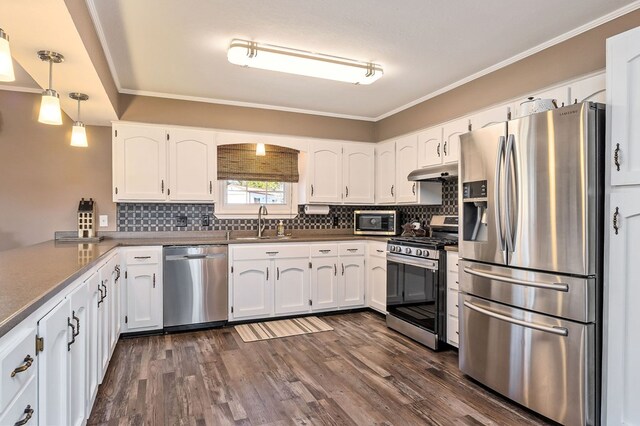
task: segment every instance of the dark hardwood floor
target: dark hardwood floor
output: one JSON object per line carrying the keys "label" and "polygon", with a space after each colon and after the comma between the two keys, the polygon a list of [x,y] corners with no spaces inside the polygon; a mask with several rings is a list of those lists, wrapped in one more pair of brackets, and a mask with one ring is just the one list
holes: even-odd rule
{"label": "dark hardwood floor", "polygon": [[434,352],[388,329],[382,317],[370,311],[321,317],[336,330],[325,332],[245,344],[232,327],[221,329],[121,340],[118,344],[88,423],[116,425],[259,425],[305,425],[320,424],[343,425],[453,425],[499,424],[504,425],[545,425],[544,420],[488,391],[463,376],[457,368],[457,355],[455,351]]}

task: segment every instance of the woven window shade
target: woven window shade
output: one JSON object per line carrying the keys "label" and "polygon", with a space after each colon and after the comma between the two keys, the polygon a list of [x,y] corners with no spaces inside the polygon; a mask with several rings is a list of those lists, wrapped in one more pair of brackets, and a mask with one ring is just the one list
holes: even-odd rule
{"label": "woven window shade", "polygon": [[265,145],[266,156],[256,156],[256,144],[232,144],[217,146],[218,180],[241,180],[283,182],[298,182],[299,178],[298,169],[298,155],[299,151],[292,149],[275,145]]}

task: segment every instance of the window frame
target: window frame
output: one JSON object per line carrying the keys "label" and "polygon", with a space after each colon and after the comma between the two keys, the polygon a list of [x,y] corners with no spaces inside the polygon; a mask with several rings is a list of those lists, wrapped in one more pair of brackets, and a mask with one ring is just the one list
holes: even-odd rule
{"label": "window frame", "polygon": [[[218,180],[218,192],[219,196],[214,211],[214,217],[224,219],[254,219],[258,217],[258,209],[261,204],[231,204],[227,203],[227,191],[226,193],[227,180]],[[283,182],[285,187],[284,191],[286,204],[263,204],[267,207],[268,213],[267,218],[272,219],[289,219],[297,217],[298,213],[298,183]]]}

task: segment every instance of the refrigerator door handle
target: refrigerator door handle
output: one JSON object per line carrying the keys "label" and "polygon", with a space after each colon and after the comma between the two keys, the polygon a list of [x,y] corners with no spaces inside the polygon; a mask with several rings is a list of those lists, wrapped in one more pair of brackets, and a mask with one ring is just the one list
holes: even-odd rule
{"label": "refrigerator door handle", "polygon": [[505,209],[506,221],[505,219],[506,229],[505,236],[507,247],[507,251],[512,254],[514,250],[514,239],[511,221],[512,214],[511,209],[512,184],[512,178],[513,172],[511,164],[513,158],[515,137],[513,134],[509,134],[507,138],[507,143],[505,159]]}
{"label": "refrigerator door handle", "polygon": [[485,272],[476,270],[470,267],[465,266],[463,270],[468,274],[497,281],[543,289],[546,289],[564,292],[569,292],[569,286],[564,283],[549,283],[523,280],[502,275]]}
{"label": "refrigerator door handle", "polygon": [[496,230],[498,235],[498,239],[500,243],[500,249],[503,254],[505,265],[507,262],[505,247],[504,231],[502,227],[501,192],[502,160],[503,160],[505,148],[505,136],[500,136],[496,163],[494,191],[494,206],[495,212]]}
{"label": "refrigerator door handle", "polygon": [[562,336],[568,336],[568,329],[563,327],[555,326],[549,326],[521,320],[486,309],[464,300],[464,306],[485,315],[510,323],[533,329]]}

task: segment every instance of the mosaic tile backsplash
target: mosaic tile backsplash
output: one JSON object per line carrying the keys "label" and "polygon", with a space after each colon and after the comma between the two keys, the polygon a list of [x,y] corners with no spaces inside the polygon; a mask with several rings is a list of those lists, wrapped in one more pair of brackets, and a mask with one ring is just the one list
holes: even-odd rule
{"label": "mosaic tile backsplash", "polygon": [[[257,229],[257,219],[215,219],[214,204],[175,204],[153,203],[118,203],[117,208],[117,230],[121,232],[192,231],[244,231]],[[283,220],[286,230],[353,229],[353,210],[359,210],[387,208],[382,206],[356,206],[334,205],[330,207],[330,212],[327,216],[313,215],[306,215],[303,210],[303,206],[299,206],[297,218]],[[427,225],[432,215],[442,214],[458,215],[458,191],[457,180],[451,180],[443,183],[442,190],[443,204],[435,206],[418,205],[406,206],[388,206],[388,209],[393,209],[400,212],[401,223],[418,220]],[[279,219],[270,219],[266,216],[267,229],[275,229]],[[186,226],[178,227],[178,216],[186,216],[187,220]],[[210,226],[202,226],[201,222],[204,215],[209,216]]]}

